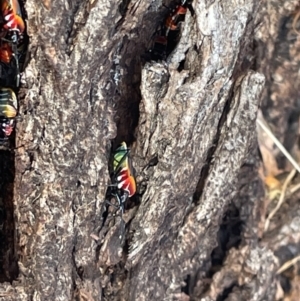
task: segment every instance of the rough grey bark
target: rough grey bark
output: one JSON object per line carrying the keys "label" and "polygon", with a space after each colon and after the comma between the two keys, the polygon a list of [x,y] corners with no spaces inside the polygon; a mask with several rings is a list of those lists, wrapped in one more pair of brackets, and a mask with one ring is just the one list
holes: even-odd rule
{"label": "rough grey bark", "polygon": [[[28,0],[26,4],[31,58],[23,76],[23,84],[28,90],[21,104],[22,122],[18,123],[15,158],[14,208],[16,229],[15,244],[20,272],[13,284],[2,283],[0,287],[0,300],[274,300],[275,288],[274,275],[278,264],[272,250],[258,242],[259,205],[264,194],[257,175],[256,134],[255,120],[264,83],[264,76],[255,71],[254,34],[262,18],[260,1],[196,1],[192,3],[194,15],[189,10],[184,21],[180,41],[166,62],[145,62],[142,57],[151,46],[151,37],[166,13],[160,1],[64,1],[43,2]],[[101,208],[109,181],[108,164],[112,139],[116,143],[125,139],[131,146],[131,154],[136,171],[139,194],[123,216],[126,221],[126,241],[122,244],[119,239],[120,218],[116,217],[105,224],[101,231]],[[240,242],[223,255],[223,263],[214,271],[210,256],[218,245],[220,225],[232,207],[238,208],[239,221],[244,225]],[[242,182],[244,174],[251,174],[252,182]],[[89,234],[100,235],[98,245]]]}

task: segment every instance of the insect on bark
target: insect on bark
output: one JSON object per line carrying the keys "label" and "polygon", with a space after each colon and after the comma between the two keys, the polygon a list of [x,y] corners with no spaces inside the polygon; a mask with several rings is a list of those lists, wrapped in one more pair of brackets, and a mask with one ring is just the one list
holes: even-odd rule
{"label": "insect on bark", "polygon": [[[120,210],[121,222],[121,233],[120,237],[122,240],[125,228],[125,223],[123,219],[123,216],[125,208],[125,204],[128,199],[136,194],[136,183],[135,178],[133,175],[134,171],[129,155],[130,151],[127,147],[126,143],[122,142],[120,146],[113,152],[110,165],[110,171],[111,183],[107,188],[105,200],[102,207],[112,206],[119,210]],[[103,221],[102,225],[106,222],[102,214]],[[105,211],[102,208],[101,212]]]}
{"label": "insect on bark", "polygon": [[0,141],[7,141],[11,135],[15,126],[18,107],[17,95],[20,84],[20,59],[21,61],[21,66],[23,65],[22,61],[25,57],[26,51],[26,39],[24,39],[24,35],[27,37],[25,30],[26,26],[24,19],[25,14],[22,10],[18,0],[0,0]]}
{"label": "insect on bark", "polygon": [[153,46],[150,52],[151,59],[156,60],[165,60],[169,54],[170,54],[177,44],[180,37],[180,26],[182,22],[184,22],[188,7],[190,10],[192,7],[190,3],[191,1],[183,0],[172,9],[168,8],[170,12],[166,18],[164,19],[163,23],[157,31],[153,40]]}
{"label": "insect on bark", "polygon": [[24,43],[25,45],[24,36],[26,27],[24,19],[24,15],[19,4],[18,0],[0,0],[1,17],[0,28],[0,60],[2,68],[2,73],[6,73],[8,68],[13,69],[16,74],[14,79],[16,83],[11,83],[10,86],[19,87],[20,75],[20,70],[19,61],[21,56],[25,54]]}

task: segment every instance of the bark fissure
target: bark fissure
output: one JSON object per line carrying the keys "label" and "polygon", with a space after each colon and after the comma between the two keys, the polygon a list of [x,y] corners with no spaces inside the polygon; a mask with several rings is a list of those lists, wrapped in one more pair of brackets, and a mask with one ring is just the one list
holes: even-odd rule
{"label": "bark fissure", "polygon": [[17,261],[18,260],[17,255],[15,252],[16,248],[15,225],[13,200],[14,198],[14,189],[15,167],[14,159],[15,160],[14,151],[6,150],[0,150],[0,241],[1,239],[0,248],[0,282],[11,282],[17,278],[19,273]]}
{"label": "bark fissure", "polygon": [[210,169],[214,159],[214,155],[217,148],[219,144],[219,142],[221,135],[221,130],[223,126],[227,119],[227,115],[229,112],[230,108],[230,104],[233,98],[233,88],[232,91],[229,95],[228,99],[224,106],[223,111],[218,124],[217,129],[214,140],[211,147],[208,149],[207,153],[207,157],[205,161],[204,166],[202,167],[200,176],[199,181],[196,187],[196,190],[193,195],[193,203],[197,204],[201,198],[201,194],[209,174]]}
{"label": "bark fissure", "polygon": [[237,283],[234,283],[232,284],[226,288],[224,290],[217,298],[216,301],[225,301],[229,295],[237,285]]}
{"label": "bark fissure", "polygon": [[67,18],[68,21],[66,27],[66,35],[65,40],[67,48],[66,49],[66,53],[69,57],[71,55],[74,48],[74,43],[78,37],[79,32],[83,29],[85,25],[88,17],[88,10],[89,2],[87,1],[80,1],[76,0],[78,1],[70,1],[69,3],[70,9],[69,7],[68,14],[69,18]]}
{"label": "bark fissure", "polygon": [[[16,229],[17,221],[15,217],[14,207],[15,187],[15,178],[16,172],[15,168],[16,152],[16,134],[15,131],[6,139],[0,141],[0,241],[0,283],[7,281],[11,282],[17,279],[19,275],[18,256],[18,239]],[[22,122],[19,112],[20,103],[24,101],[25,88],[19,86],[20,83],[16,83],[16,79],[25,68],[27,50],[29,38],[26,32],[26,26],[23,21],[27,20],[27,14],[24,6],[25,2],[21,0],[14,3],[10,3],[1,2],[1,55],[6,52],[2,47],[6,40],[12,42],[10,50],[12,51],[9,63],[1,60],[1,70],[0,74],[1,80],[0,88],[10,88],[17,97],[17,105],[16,107],[18,114],[15,118],[16,122]],[[14,30],[18,29],[15,42],[10,36],[12,27],[6,30],[4,24],[13,24]],[[13,7],[13,10],[18,10],[5,16],[6,20],[4,22],[4,11]],[[15,21],[19,17],[22,21],[24,28],[21,30]],[[6,21],[9,15],[10,21]],[[13,50],[15,46],[17,50]]]}

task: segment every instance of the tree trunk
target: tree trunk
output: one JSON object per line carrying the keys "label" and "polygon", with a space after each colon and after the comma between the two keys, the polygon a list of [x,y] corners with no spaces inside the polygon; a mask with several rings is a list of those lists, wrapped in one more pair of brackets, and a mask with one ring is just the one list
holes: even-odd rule
{"label": "tree trunk", "polygon": [[[193,0],[178,34],[180,38],[165,62],[148,60],[156,30],[169,13],[160,0],[150,1],[133,0],[115,1],[41,1],[28,0],[26,4],[30,60],[22,77],[24,96],[20,98],[22,121],[17,124],[16,135],[14,187],[8,194],[13,201],[14,223],[14,244],[10,243],[10,267],[17,262],[19,271],[16,276],[16,269],[5,278],[13,282],[2,282],[0,288],[0,300],[257,300],[274,300],[276,285],[274,278],[278,264],[273,249],[259,242],[260,207],[264,196],[264,191],[257,172],[259,161],[256,138],[256,116],[265,80],[258,68],[256,48],[258,29],[263,19],[263,5],[259,0],[215,1]],[[111,183],[108,169],[112,146],[117,145],[124,140],[130,147],[138,188],[138,194],[127,202],[123,218],[126,222],[125,239],[120,241],[121,219],[111,205],[108,210],[108,216],[104,223],[102,210],[107,186]],[[174,2],[168,0],[165,5],[174,7]]]}

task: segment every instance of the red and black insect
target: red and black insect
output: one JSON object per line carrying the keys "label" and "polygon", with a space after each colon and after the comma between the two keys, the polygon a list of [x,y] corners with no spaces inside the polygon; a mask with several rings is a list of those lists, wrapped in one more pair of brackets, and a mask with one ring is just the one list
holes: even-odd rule
{"label": "red and black insect", "polygon": [[184,21],[186,13],[188,8],[191,8],[190,2],[186,0],[182,0],[181,3],[176,5],[172,10],[168,8],[171,11],[165,19],[160,29],[155,36],[153,40],[153,46],[150,51],[151,55],[151,59],[156,60],[160,59],[165,60],[168,55],[172,52],[176,45],[178,41],[180,33],[180,24]]}
{"label": "red and black insect", "polygon": [[[24,45],[25,41],[24,38],[26,26],[25,27],[24,15],[19,4],[18,0],[0,0],[1,19],[0,26],[0,52],[1,74],[5,75],[0,79],[6,78],[6,82],[1,81],[0,85],[10,86],[14,88],[18,88],[20,79],[20,64],[19,62],[22,56],[24,56],[25,51],[24,50]],[[11,78],[11,74],[15,72],[14,81],[15,82],[7,83],[7,78]]]}
{"label": "red and black insect", "polygon": [[167,56],[168,39],[167,36],[161,35],[156,35],[153,40],[153,46],[151,50],[150,51],[151,55],[151,59],[156,60],[161,60],[159,59],[165,60]]}
{"label": "red and black insect", "polygon": [[113,161],[112,166],[113,166],[111,175],[112,183],[111,187],[116,187],[118,192],[120,193],[121,199],[123,199],[123,204],[128,197],[132,197],[136,192],[136,184],[135,179],[133,175],[133,168],[129,156],[130,151],[127,147],[126,143],[122,142],[120,146],[115,150],[113,157]]}
{"label": "red and black insect", "polygon": [[13,90],[9,88],[1,88],[0,86],[0,141],[6,141],[12,133],[15,125],[15,121],[17,114],[18,107],[17,98]]}
{"label": "red and black insect", "polygon": [[20,36],[25,30],[25,23],[23,19],[22,12],[20,5],[18,1],[19,0],[1,0],[0,4],[2,5],[0,7],[3,20],[3,26],[2,30],[12,31],[16,31]]}
{"label": "red and black insect", "polygon": [[[124,227],[124,222],[122,217],[125,209],[125,202],[131,197],[135,195],[136,191],[136,183],[134,175],[134,169],[133,169],[129,155],[130,150],[127,147],[126,143],[122,142],[120,146],[115,150],[112,156],[111,163],[111,183],[108,187],[105,200],[103,206],[110,205],[114,207],[118,210],[120,210],[120,214],[122,219],[122,230]],[[123,230],[121,236],[123,238]],[[103,223],[105,222],[103,219]]]}
{"label": "red and black insect", "polygon": [[181,4],[176,6],[171,12],[169,16],[166,18],[165,23],[166,32],[166,36],[168,36],[169,32],[170,31],[179,30],[179,25],[184,21],[187,10],[187,1],[183,0]]}
{"label": "red and black insect", "polygon": [[18,108],[17,94],[20,83],[20,62],[24,62],[28,39],[26,32],[26,27],[24,19],[25,14],[22,10],[18,0],[0,0],[0,141],[7,141],[11,135],[15,126]]}

